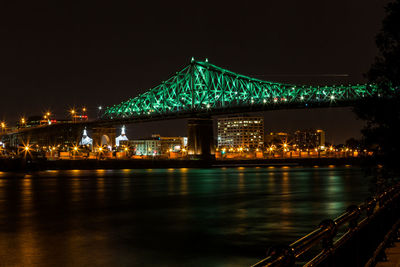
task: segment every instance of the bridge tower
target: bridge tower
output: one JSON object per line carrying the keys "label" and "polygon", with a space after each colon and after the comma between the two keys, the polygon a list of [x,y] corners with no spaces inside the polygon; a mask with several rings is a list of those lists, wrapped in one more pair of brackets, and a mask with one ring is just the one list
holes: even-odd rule
{"label": "bridge tower", "polygon": [[213,134],[213,118],[192,118],[188,120],[188,155],[193,158],[197,158],[201,159],[210,160],[215,157],[215,150]]}

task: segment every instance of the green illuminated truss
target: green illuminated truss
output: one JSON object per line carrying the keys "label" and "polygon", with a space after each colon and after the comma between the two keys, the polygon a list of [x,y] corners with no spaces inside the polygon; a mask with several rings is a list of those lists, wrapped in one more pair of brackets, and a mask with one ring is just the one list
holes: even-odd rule
{"label": "green illuminated truss", "polygon": [[106,109],[103,118],[108,119],[119,119],[158,115],[163,115],[185,113],[203,113],[224,110],[228,111],[240,107],[245,108],[254,106],[262,106],[264,110],[290,106],[301,107],[308,107],[309,105],[328,106],[343,103],[347,103],[377,94],[378,89],[375,85],[317,86],[293,85],[259,80],[235,73],[205,62],[191,60],[191,64],[161,84],[136,97]]}

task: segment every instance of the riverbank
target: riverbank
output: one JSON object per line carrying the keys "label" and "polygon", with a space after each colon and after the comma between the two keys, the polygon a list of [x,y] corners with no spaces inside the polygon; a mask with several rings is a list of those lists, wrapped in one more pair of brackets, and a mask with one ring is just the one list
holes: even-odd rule
{"label": "riverbank", "polygon": [[47,170],[89,169],[136,169],[159,168],[207,168],[218,167],[275,166],[326,166],[333,165],[337,166],[352,165],[362,165],[364,160],[360,158],[301,158],[289,159],[268,159],[246,160],[166,160],[158,159],[152,160],[142,159],[116,160],[49,160],[41,159],[30,161],[22,159],[0,159],[0,171],[24,171]]}

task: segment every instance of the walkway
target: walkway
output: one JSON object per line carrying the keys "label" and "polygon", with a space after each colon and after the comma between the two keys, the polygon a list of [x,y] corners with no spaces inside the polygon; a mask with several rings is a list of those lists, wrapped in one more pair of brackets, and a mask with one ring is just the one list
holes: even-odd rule
{"label": "walkway", "polygon": [[394,243],[394,247],[388,248],[385,250],[388,261],[382,262],[378,262],[376,265],[376,267],[400,267],[400,240],[398,240],[398,241]]}

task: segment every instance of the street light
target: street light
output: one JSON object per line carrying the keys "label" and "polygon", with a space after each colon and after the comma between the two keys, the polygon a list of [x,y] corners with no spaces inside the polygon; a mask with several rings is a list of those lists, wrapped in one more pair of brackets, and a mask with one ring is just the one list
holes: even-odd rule
{"label": "street light", "polygon": [[44,119],[50,121],[50,118],[51,114],[48,110],[43,116]]}
{"label": "street light", "polygon": [[25,157],[27,157],[25,156],[29,153],[30,155],[30,152],[32,149],[30,144],[28,143],[25,144],[24,142],[21,147],[20,145],[18,148],[18,154],[22,154],[23,153]]}
{"label": "street light", "polygon": [[76,113],[75,109],[71,109],[70,111],[71,117],[72,115],[73,122],[75,122],[75,113]]}
{"label": "street light", "polygon": [[96,156],[98,160],[102,159],[103,147],[102,146],[98,146],[97,149],[97,156]]}
{"label": "street light", "polygon": [[78,152],[78,148],[75,144],[73,147],[73,158],[74,160],[77,152]]}
{"label": "street light", "polygon": [[97,118],[99,119],[103,108],[102,106],[98,106]]}
{"label": "street light", "polygon": [[6,125],[4,121],[2,122],[1,123],[2,132],[5,131]]}
{"label": "street light", "polygon": [[25,118],[23,116],[20,120],[21,126],[23,126],[26,122]]}

